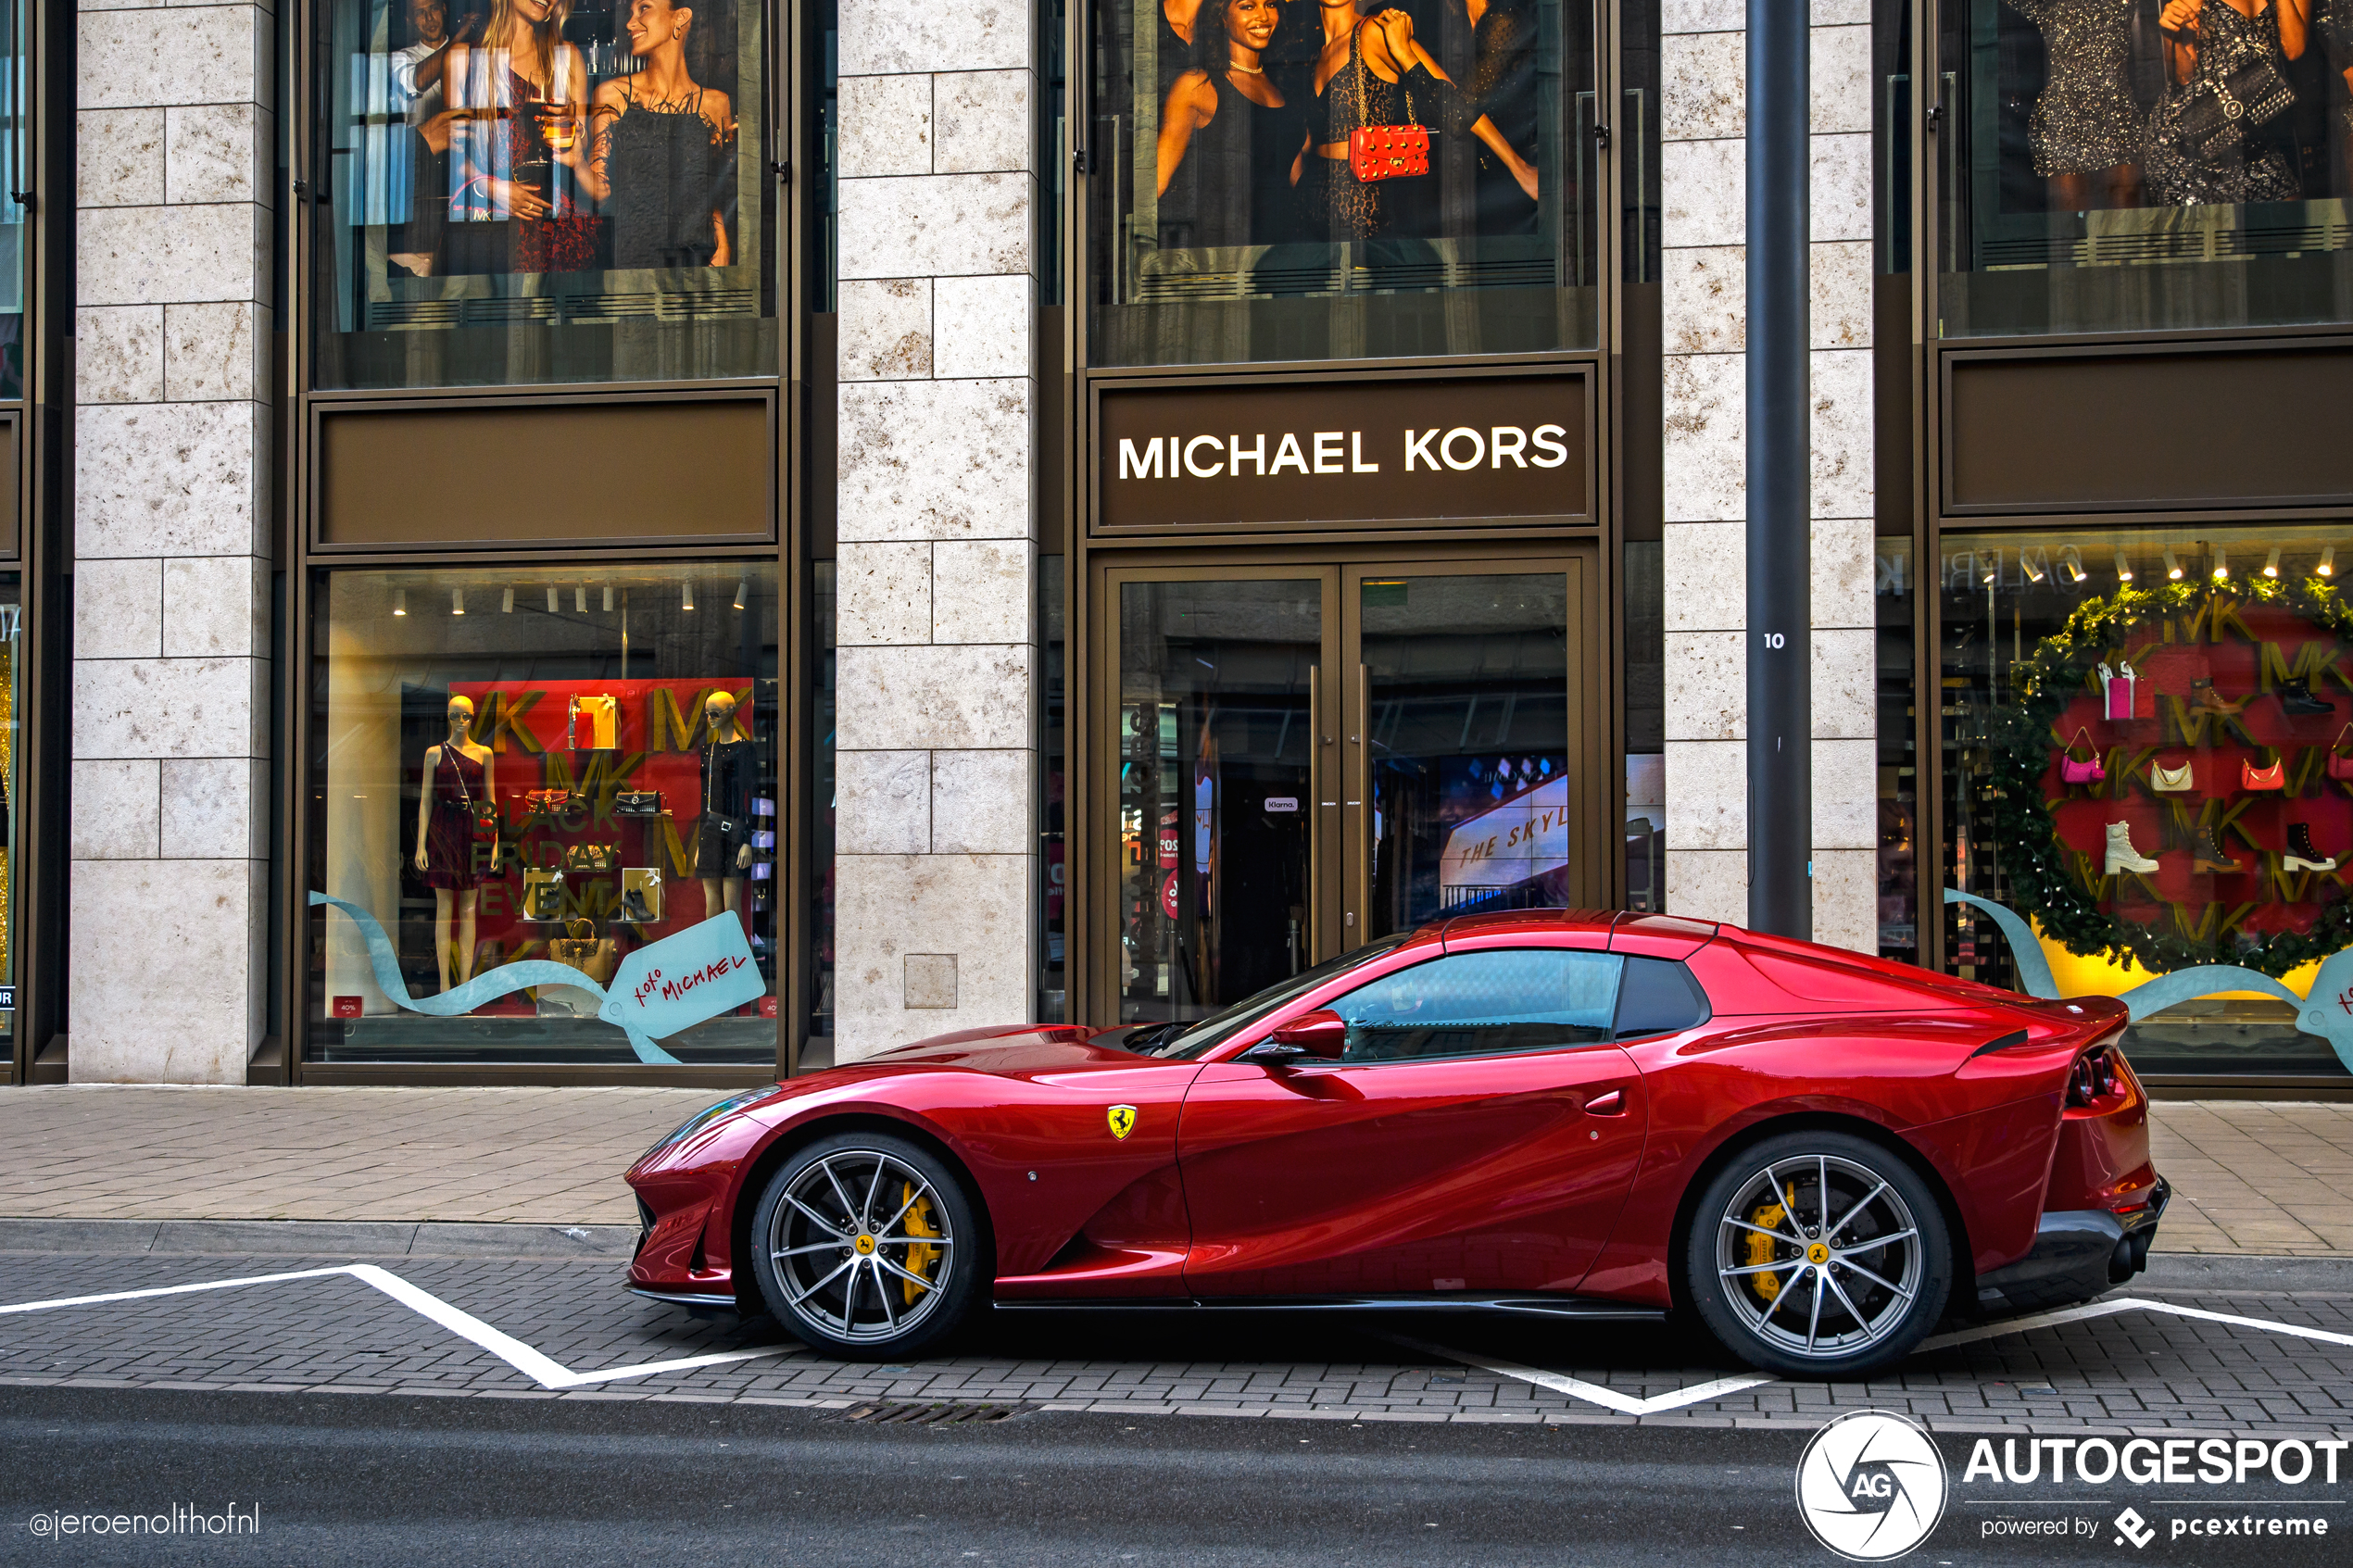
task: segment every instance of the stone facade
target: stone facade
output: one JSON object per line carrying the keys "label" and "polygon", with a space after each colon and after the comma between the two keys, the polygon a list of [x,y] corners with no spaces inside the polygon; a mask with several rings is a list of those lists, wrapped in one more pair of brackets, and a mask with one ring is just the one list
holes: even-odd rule
{"label": "stone facade", "polygon": [[1038,641],[1036,621],[1036,75],[1032,10],[1000,4],[958,14],[955,27],[909,0],[844,9],[840,48],[836,1057],[847,1060],[945,1030],[1026,1019],[1034,1007]]}
{"label": "stone facade", "polygon": [[76,301],[70,855],[71,1077],[79,1080],[241,1084],[265,1019],[269,785],[271,183],[274,16],[252,5],[146,6],[85,0],[78,20],[78,297]]}
{"label": "stone facade", "polygon": [[[1745,549],[1745,6],[1738,0],[1668,0],[1662,14],[1662,183],[1667,808],[1670,912],[1747,922]],[[1875,667],[1873,602],[1869,31],[1868,7],[1856,0],[1815,0],[1811,33],[1811,217],[1813,895],[1815,939],[1864,951],[1876,950]]]}

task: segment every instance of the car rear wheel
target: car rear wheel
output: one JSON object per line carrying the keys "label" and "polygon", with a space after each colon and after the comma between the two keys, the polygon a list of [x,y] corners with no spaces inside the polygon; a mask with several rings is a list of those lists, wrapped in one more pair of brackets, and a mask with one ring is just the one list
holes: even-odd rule
{"label": "car rear wheel", "polygon": [[1734,1354],[1758,1368],[1801,1376],[1857,1376],[1885,1367],[1907,1354],[1942,1315],[1954,1273],[1949,1234],[1934,1195],[1913,1164],[1894,1151],[1859,1136],[1823,1130],[1778,1135],[1743,1151],[1718,1174],[1702,1196],[1685,1248],[1685,1280],[1690,1298],[1711,1331]]}
{"label": "car rear wheel", "polygon": [[756,1277],[772,1315],[812,1347],[859,1360],[907,1355],[934,1344],[954,1330],[970,1311],[986,1261],[975,1253],[979,1227],[961,1185],[937,1157],[911,1141],[886,1135],[859,1133],[825,1137],[796,1152],[768,1183],[755,1213],[751,1237]]}

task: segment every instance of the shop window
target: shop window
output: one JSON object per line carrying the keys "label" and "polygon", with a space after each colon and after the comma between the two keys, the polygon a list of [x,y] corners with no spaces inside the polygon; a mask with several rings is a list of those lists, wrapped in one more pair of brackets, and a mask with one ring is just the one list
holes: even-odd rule
{"label": "shop window", "polygon": [[777,592],[774,567],[669,563],[604,569],[331,571],[316,578],[309,748],[308,1052],[315,1061],[774,1062],[776,1059]]}
{"label": "shop window", "polygon": [[2339,0],[2132,0],[2095,6],[2066,0],[1961,0],[1943,12],[1941,102],[1945,111],[1934,143],[1941,203],[1942,335],[2163,330],[2353,320],[2353,268],[2346,203],[2353,194],[2353,9]]}
{"label": "shop window", "polygon": [[[1594,13],[1589,0],[1412,0],[1372,15],[1282,0],[1095,0],[1091,19],[1095,82],[1082,145],[1089,169],[1090,362],[1126,365],[1519,352],[1589,346],[1596,341],[1597,226],[1613,208],[1600,193],[1597,127],[1612,119],[1595,94]],[[1635,110],[1637,148],[1656,135],[1647,104]]]}
{"label": "shop window", "polygon": [[765,68],[761,9],[755,0],[331,0],[315,62],[319,153],[310,194],[319,314],[316,383],[324,387],[394,387],[694,379],[776,373]]}
{"label": "shop window", "polygon": [[26,159],[28,118],[31,98],[24,36],[24,16],[19,4],[0,4],[0,401],[23,398],[25,238],[27,209],[20,197],[30,194],[32,182]]}
{"label": "shop window", "polygon": [[1917,838],[1921,821],[1917,744],[1918,721],[1915,682],[1916,617],[1919,602],[1912,539],[1905,535],[1876,540],[1874,576],[1876,638],[1876,784],[1878,847],[1878,951],[1882,958],[1921,962]]}
{"label": "shop window", "polygon": [[836,968],[837,682],[837,561],[825,559],[812,562],[813,674],[809,718],[812,801],[808,883],[810,900],[810,1060],[803,1065],[830,1065],[835,1029]]}
{"label": "shop window", "polygon": [[1985,901],[1943,905],[1944,965],[1954,973],[2007,987],[2063,995],[2121,995],[2166,977],[2166,990],[2142,993],[2125,1048],[2143,1073],[2344,1080],[2353,1046],[2335,1006],[2303,1010],[2300,999],[2353,989],[2353,626],[2336,583],[2353,565],[2353,531],[2335,525],[2082,533],[2036,530],[1947,535],[1920,588],[1937,597],[1943,767],[1942,884]]}
{"label": "shop window", "polygon": [[19,573],[0,573],[0,1056],[12,1055],[16,1038],[16,986],[20,983],[17,960],[20,953],[19,847],[24,840],[20,815],[22,721],[19,706],[19,678],[22,668],[22,617]]}

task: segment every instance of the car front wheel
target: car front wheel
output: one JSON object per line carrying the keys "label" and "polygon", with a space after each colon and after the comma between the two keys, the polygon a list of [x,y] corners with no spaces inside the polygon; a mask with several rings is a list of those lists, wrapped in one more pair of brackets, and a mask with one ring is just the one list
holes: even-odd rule
{"label": "car front wheel", "polygon": [[858,1360],[910,1355],[944,1338],[969,1312],[987,1261],[975,1254],[980,1228],[960,1184],[934,1154],[910,1141],[887,1135],[854,1133],[823,1138],[796,1152],[768,1183],[755,1212],[751,1236],[755,1274],[771,1314],[812,1347]]}
{"label": "car front wheel", "polygon": [[1736,1356],[1760,1368],[1789,1375],[1843,1378],[1874,1373],[1906,1355],[1943,1314],[1954,1268],[1948,1230],[1933,1193],[1910,1161],[1871,1140],[1834,1132],[1799,1132],[1770,1137],[1742,1152],[1717,1175],[1701,1198],[1685,1249],[1685,1279],[1691,1300],[1715,1336]]}

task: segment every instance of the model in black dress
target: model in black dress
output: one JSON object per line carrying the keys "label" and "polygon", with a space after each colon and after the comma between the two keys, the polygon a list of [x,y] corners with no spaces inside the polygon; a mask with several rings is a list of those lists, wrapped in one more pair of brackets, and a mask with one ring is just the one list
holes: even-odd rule
{"label": "model in black dress", "polygon": [[1193,220],[1191,244],[1205,246],[1240,246],[1280,244],[1301,237],[1294,194],[1309,141],[1303,100],[1294,83],[1289,90],[1262,65],[1263,53],[1280,21],[1277,0],[1206,0],[1195,17],[1201,66],[1178,75],[1164,102],[1157,150],[1159,190],[1165,195],[1175,180],[1188,175]]}
{"label": "model in black dress", "polygon": [[632,0],[626,28],[634,56],[645,63],[636,73],[602,83],[592,97],[588,143],[563,155],[612,221],[612,266],[680,268],[730,265],[736,124],[727,94],[695,82],[686,67],[685,46],[694,24],[693,8],[666,0]]}

